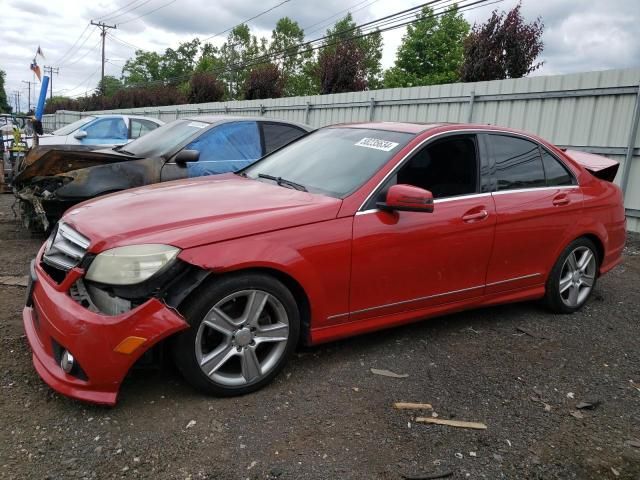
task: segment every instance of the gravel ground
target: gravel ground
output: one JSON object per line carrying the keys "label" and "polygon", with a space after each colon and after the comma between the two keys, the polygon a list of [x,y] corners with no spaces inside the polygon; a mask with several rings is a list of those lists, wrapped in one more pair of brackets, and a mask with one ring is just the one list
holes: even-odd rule
{"label": "gravel ground", "polygon": [[[0,478],[58,479],[75,478],[232,479],[365,479],[436,478],[429,475],[450,474],[449,478],[610,479],[640,479],[640,236],[630,237],[624,264],[600,280],[590,302],[581,312],[570,316],[551,315],[533,302],[467,312],[300,351],[280,377],[264,390],[241,398],[223,399],[205,397],[190,389],[171,366],[133,371],[123,386],[119,404],[112,410],[69,400],[51,391],[35,374],[21,323],[24,287],[0,285]],[[31,237],[14,221],[10,208],[12,196],[0,195],[0,276],[23,274],[43,239]],[[484,422],[486,431],[416,423],[414,417],[422,414],[439,418]],[[392,409],[393,401],[429,402],[435,411],[409,412]],[[371,367],[410,375],[400,379],[371,374]],[[598,405],[592,410],[575,408],[581,401]]]}

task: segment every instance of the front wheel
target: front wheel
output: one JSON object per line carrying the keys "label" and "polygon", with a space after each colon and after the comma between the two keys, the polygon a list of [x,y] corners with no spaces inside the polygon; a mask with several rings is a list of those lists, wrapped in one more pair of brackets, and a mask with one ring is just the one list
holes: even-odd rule
{"label": "front wheel", "polygon": [[173,345],[173,355],[177,366],[187,381],[204,392],[222,396],[242,395],[259,389],[275,378],[293,352],[299,336],[299,312],[293,295],[280,281],[268,275],[248,273],[233,275],[214,280],[198,290],[197,295],[183,309],[191,328],[180,334]]}
{"label": "front wheel", "polygon": [[593,242],[586,238],[579,238],[571,243],[563,252],[552,269],[546,287],[545,302],[550,309],[558,313],[572,313],[578,310],[585,304],[592,292],[596,282],[599,262],[597,250]]}

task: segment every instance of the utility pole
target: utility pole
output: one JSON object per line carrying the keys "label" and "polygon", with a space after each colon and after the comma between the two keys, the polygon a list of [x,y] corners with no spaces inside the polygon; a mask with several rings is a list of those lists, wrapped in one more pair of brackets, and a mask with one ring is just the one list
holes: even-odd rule
{"label": "utility pole", "polygon": [[22,81],[22,83],[26,83],[28,86],[28,105],[27,110],[28,112],[31,108],[31,104],[30,102],[31,96],[31,85],[35,82],[26,81]]}
{"label": "utility pole", "polygon": [[48,70],[49,74],[50,90],[50,99],[52,98],[53,86],[53,82],[52,78],[54,72],[57,76],[59,73],[59,67],[45,66],[44,67],[44,71],[46,76]]}
{"label": "utility pole", "polygon": [[21,103],[20,100],[20,92],[21,91],[17,90],[15,92],[14,90],[14,95],[16,110],[16,114],[19,114],[20,112]]}
{"label": "utility pole", "polygon": [[101,29],[102,43],[102,60],[101,83],[101,92],[103,96],[105,93],[104,78],[105,62],[105,47],[106,29],[115,29],[118,27],[115,25],[108,25],[103,22],[95,22],[91,19],[91,24],[97,26]]}

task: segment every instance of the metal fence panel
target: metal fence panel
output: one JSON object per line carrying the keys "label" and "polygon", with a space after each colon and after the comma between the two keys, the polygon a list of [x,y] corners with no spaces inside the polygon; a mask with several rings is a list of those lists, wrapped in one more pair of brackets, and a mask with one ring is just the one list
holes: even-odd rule
{"label": "metal fence panel", "polygon": [[[185,105],[114,110],[106,112],[77,112],[61,111],[43,117],[44,130],[50,131],[73,122],[86,115],[104,113],[133,113],[156,117],[166,122],[182,117],[206,114],[228,114],[282,119],[310,124],[317,127],[338,123],[369,121],[448,122],[469,122],[500,125],[525,130],[539,135],[558,145],[590,151],[608,156],[622,163],[616,181],[620,183],[630,139],[640,80],[640,68],[469,83],[463,83],[335,94],[246,101],[234,101]],[[625,199],[629,230],[640,231],[640,131],[636,131]]]}

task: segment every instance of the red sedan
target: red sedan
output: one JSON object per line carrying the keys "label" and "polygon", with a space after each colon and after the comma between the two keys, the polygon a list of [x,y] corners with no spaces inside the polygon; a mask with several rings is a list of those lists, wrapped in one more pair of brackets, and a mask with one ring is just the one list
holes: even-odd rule
{"label": "red sedan", "polygon": [[618,164],[603,157],[562,150],[535,136],[512,130],[481,125],[367,123],[329,127],[312,133],[235,174],[178,181],[125,191],[81,204],[67,212],[33,262],[24,323],[37,371],[50,386],[68,396],[104,404],[114,405],[121,382],[136,360],[164,339],[185,379],[203,391],[220,395],[240,395],[263,387],[279,373],[298,343],[315,344],[465,309],[516,301],[542,299],[554,312],[571,313],[585,305],[598,277],[619,264],[625,239],[625,213],[620,189],[612,183]]}

